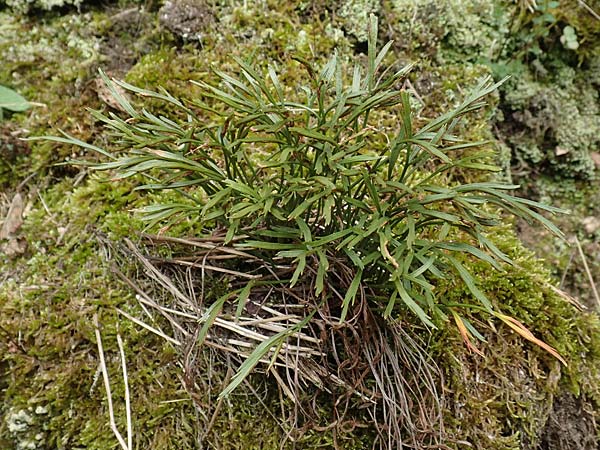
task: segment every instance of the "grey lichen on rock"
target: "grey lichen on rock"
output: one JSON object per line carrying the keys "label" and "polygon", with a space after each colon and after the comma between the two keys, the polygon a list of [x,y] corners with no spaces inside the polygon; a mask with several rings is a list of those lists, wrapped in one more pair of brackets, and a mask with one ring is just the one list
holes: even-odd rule
{"label": "grey lichen on rock", "polygon": [[20,13],[27,13],[31,10],[35,9],[39,9],[48,11],[52,9],[69,5],[77,7],[81,6],[83,0],[5,0],[7,6]]}
{"label": "grey lichen on rock", "polygon": [[493,2],[485,0],[444,0],[440,1],[432,0],[392,0],[390,10],[393,15],[390,25],[397,34],[397,40],[402,47],[408,49],[421,49],[428,53],[443,49],[448,52],[447,57],[453,55],[461,55],[463,59],[477,59],[483,56],[489,56],[497,52],[509,31],[510,9],[501,9]]}
{"label": "grey lichen on rock", "polygon": [[45,441],[46,434],[44,430],[46,417],[48,410],[42,406],[38,406],[35,410],[31,407],[24,409],[13,409],[9,410],[5,417],[5,422],[9,433],[13,438],[15,446],[15,450],[40,450],[46,448]]}
{"label": "grey lichen on rock", "polygon": [[343,25],[347,33],[351,35],[360,42],[367,42],[367,34],[369,15],[378,12],[380,5],[380,0],[347,0],[341,2],[338,6],[337,13],[342,19]]}
{"label": "grey lichen on rock", "polygon": [[[2,126],[18,155],[6,159],[14,170],[2,183],[6,197],[35,169],[35,176],[25,190],[27,210],[21,232],[28,245],[24,254],[0,262],[0,326],[0,374],[0,448],[21,450],[76,448],[99,450],[114,447],[101,382],[92,388],[98,364],[90,323],[91,311],[100,310],[111,374],[119,373],[114,342],[117,323],[126,343],[136,427],[140,432],[139,448],[190,450],[197,447],[196,432],[207,428],[179,383],[175,352],[114,313],[114,307],[133,309],[130,291],[110,275],[94,240],[98,231],[121,237],[135,233],[129,210],[144,206],[125,187],[77,173],[77,187],[67,166],[54,166],[73,154],[73,148],[20,141],[14,132],[27,128],[37,134],[56,134],[60,127],[90,142],[110,140],[89,119],[84,107],[103,108],[92,89],[97,64],[113,64],[117,56],[102,49],[113,44],[107,30],[123,39],[120,49],[135,49],[126,59],[136,66],[126,75],[132,83],[151,88],[163,86],[178,97],[193,94],[187,80],[208,78],[207,63],[230,70],[230,56],[268,55],[286,68],[288,81],[298,79],[296,65],[284,66],[288,54],[300,51],[305,58],[330,54],[335,45],[346,62],[356,57],[347,41],[365,41],[368,12],[378,12],[402,59],[409,53],[422,63],[412,82],[416,93],[427,101],[423,115],[460,99],[465,89],[490,70],[483,61],[504,39],[519,39],[507,26],[519,5],[516,1],[451,0],[327,1],[322,23],[307,14],[300,21],[292,5],[273,2],[242,2],[168,1],[157,16],[156,11],[130,12],[125,17],[109,13],[77,13],[73,7],[51,12],[43,18],[16,16],[12,13],[80,5],[82,0],[4,0],[6,7],[0,14],[0,83],[11,82],[36,102],[47,104]],[[562,370],[541,352],[503,327],[482,346],[485,359],[469,354],[456,332],[432,339],[445,368],[446,424],[450,447],[492,450],[547,448],[554,450],[592,449],[597,441],[595,425],[600,409],[600,327],[595,314],[579,312],[543,284],[551,281],[542,262],[523,250],[513,234],[499,231],[490,238],[505,251],[521,254],[518,266],[492,275],[486,266],[473,267],[481,284],[505,308],[560,351],[570,363]],[[558,189],[565,190],[587,220],[578,222],[572,230],[590,251],[589,267],[598,274],[600,231],[596,219],[600,210],[591,162],[600,145],[600,61],[593,35],[580,25],[599,26],[572,0],[565,0],[561,21],[578,15],[574,27],[580,48],[566,50],[555,35],[559,52],[525,62],[497,99],[509,127],[503,129],[502,121],[488,122],[496,106],[470,121],[468,132],[479,139],[489,139],[496,126],[501,132],[504,165],[519,158],[555,177],[538,193],[544,201],[556,202]],[[204,443],[234,449],[279,449],[285,432],[248,392],[225,403]],[[337,442],[341,448],[372,448],[362,423]],[[157,23],[181,39],[167,38],[149,46],[151,26],[140,36],[132,34],[139,23]],[[333,448],[333,434],[311,430],[297,448]],[[266,380],[259,383],[268,407],[277,414],[281,409]],[[315,426],[325,426],[335,412],[324,402]],[[446,286],[447,300],[468,295],[459,285]],[[225,373],[220,367],[210,367],[216,392]],[[570,251],[563,242],[567,259],[549,259],[559,273],[565,268]],[[577,294],[590,290],[586,276],[574,279]],[[207,37],[218,15],[221,31]],[[573,425],[578,425],[566,434],[555,422]],[[586,196],[574,178],[586,178]],[[585,60],[579,65],[576,57],[586,48]],[[201,45],[180,45],[182,41],[203,41]],[[124,424],[124,414],[118,410],[119,427]],[[228,20],[220,15],[218,7],[229,12]],[[115,395],[122,396],[117,375]],[[542,241],[536,229],[531,240]],[[420,114],[421,102],[413,102]]]}
{"label": "grey lichen on rock", "polygon": [[587,78],[587,72],[578,71],[560,62],[554,62],[551,74],[543,80],[528,71],[510,82],[505,92],[505,101],[510,115],[504,125],[507,142],[513,146],[516,158],[541,170],[567,177],[591,179],[595,177],[596,167],[591,154],[600,146],[600,108],[597,85]]}

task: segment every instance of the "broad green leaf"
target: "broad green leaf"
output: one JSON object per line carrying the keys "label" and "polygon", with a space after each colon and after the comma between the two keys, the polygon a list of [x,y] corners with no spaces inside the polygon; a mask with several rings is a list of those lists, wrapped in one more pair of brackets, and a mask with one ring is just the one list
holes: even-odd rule
{"label": "broad green leaf", "polygon": [[29,102],[23,97],[19,94],[13,90],[6,87],[0,85],[0,111],[4,109],[15,112],[21,112],[27,110],[31,106]]}

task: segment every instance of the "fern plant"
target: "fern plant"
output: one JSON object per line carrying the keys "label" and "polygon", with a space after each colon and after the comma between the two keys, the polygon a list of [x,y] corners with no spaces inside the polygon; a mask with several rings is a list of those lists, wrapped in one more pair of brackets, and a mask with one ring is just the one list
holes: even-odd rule
{"label": "fern plant", "polygon": [[[490,182],[456,183],[451,175],[456,169],[484,172],[495,171],[484,142],[465,142],[453,133],[463,116],[484,107],[486,97],[502,83],[484,78],[459,105],[416,129],[409,94],[401,86],[412,67],[380,70],[392,42],[377,51],[377,21],[371,17],[366,68],[356,64],[347,75],[336,54],[318,71],[308,60],[296,59],[306,72],[307,83],[289,98],[290,89],[283,85],[272,66],[266,74],[246,61],[237,60],[240,70],[238,77],[214,70],[221,83],[193,82],[203,89],[202,99],[178,100],[165,91],[154,92],[102,76],[128,117],[93,112],[122,146],[123,152],[113,153],[70,136],[46,138],[59,142],[77,145],[100,154],[110,161],[88,164],[92,169],[116,171],[118,179],[142,174],[149,182],[136,188],[142,190],[177,190],[182,201],[151,205],[142,211],[149,224],[169,224],[186,217],[198,217],[207,229],[225,234],[224,243],[263,261],[266,268],[290,288],[308,285],[316,308],[325,304],[341,324],[350,317],[359,302],[387,321],[411,311],[426,327],[435,328],[452,318],[470,348],[472,336],[481,336],[462,315],[460,305],[447,305],[434,294],[436,279],[456,277],[464,282],[477,302],[463,307],[495,315],[525,337],[562,360],[556,351],[534,337],[518,320],[503,315],[480,288],[461,260],[461,254],[488,262],[496,271],[511,260],[486,236],[486,230],[503,222],[503,213],[535,221],[560,236],[561,232],[539,212],[557,213],[561,210],[509,194],[519,186]],[[290,333],[280,332],[257,346],[224,394],[231,392],[267,353],[277,351]],[[179,110],[185,119],[163,117],[135,108],[116,86],[143,97],[160,100]],[[242,305],[255,285],[251,283],[233,295],[224,296],[207,310],[202,337],[228,301],[235,299]],[[392,111],[397,119],[393,127],[380,127],[377,118],[380,111]],[[199,112],[219,118],[216,123],[206,124]],[[307,325],[313,315],[308,315],[289,332]]]}

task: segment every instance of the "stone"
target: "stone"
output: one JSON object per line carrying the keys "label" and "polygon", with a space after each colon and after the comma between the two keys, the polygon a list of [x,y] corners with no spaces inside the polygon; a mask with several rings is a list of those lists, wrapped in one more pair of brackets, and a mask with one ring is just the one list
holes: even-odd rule
{"label": "stone", "polygon": [[175,35],[180,37],[186,41],[201,41],[207,27],[214,22],[214,14],[208,5],[203,0],[167,0],[159,12],[159,18],[161,25],[170,31]]}

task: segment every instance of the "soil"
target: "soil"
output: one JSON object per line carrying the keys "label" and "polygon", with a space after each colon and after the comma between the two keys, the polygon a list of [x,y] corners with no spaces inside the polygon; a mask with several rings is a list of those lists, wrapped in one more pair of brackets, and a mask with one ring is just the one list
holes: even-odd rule
{"label": "soil", "polygon": [[571,394],[565,394],[555,400],[552,412],[541,435],[540,444],[536,450],[596,450],[600,449],[600,444],[597,440],[597,425],[594,419],[591,406],[582,398],[576,398]]}

